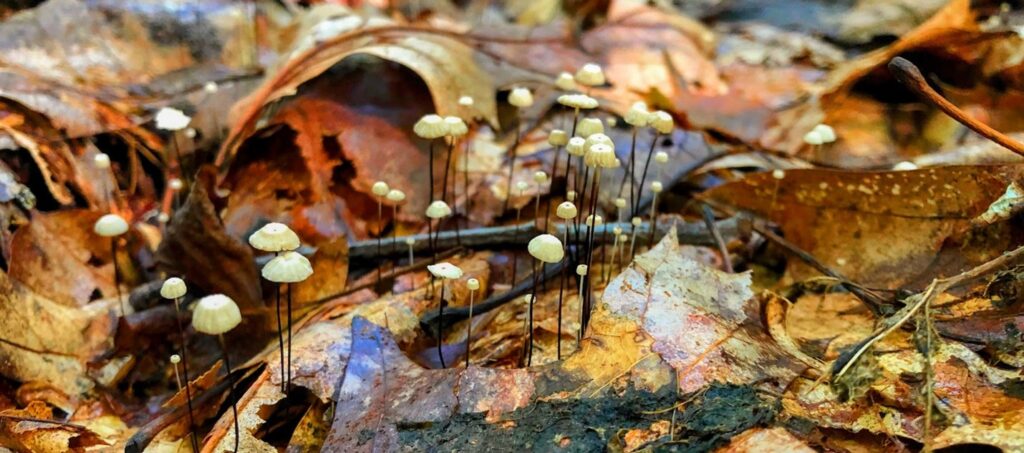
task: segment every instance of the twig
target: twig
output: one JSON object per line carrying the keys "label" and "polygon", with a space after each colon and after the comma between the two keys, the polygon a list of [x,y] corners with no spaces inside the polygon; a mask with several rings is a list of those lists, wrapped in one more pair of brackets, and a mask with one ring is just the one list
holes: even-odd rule
{"label": "twig", "polygon": [[[524,245],[533,237],[544,232],[536,229],[532,221],[517,225],[479,228],[461,231],[462,246],[469,248],[479,248]],[[678,222],[677,227],[679,242],[689,244],[714,246],[716,241],[703,223]],[[376,258],[375,243],[372,239],[350,243],[349,259]],[[605,242],[613,239],[611,234],[603,234],[606,230],[610,233],[617,226],[626,230],[632,227],[627,223],[606,223],[595,228],[596,241]],[[738,225],[736,219],[726,219],[716,223],[717,229],[726,237],[736,237],[738,230]],[[457,243],[455,234],[451,232],[441,232],[437,237],[437,246],[442,249],[456,247]],[[415,241],[414,250],[420,252],[426,249],[426,234],[411,235]],[[565,238],[566,225],[562,224],[553,225],[550,234]],[[659,224],[655,237],[660,239],[673,227],[670,223]],[[651,225],[648,221],[638,226],[638,234],[649,234]],[[304,246],[299,252],[308,256],[316,250]],[[569,234],[569,241],[573,242],[573,235]],[[403,241],[408,237],[399,237],[398,241]]]}
{"label": "twig", "polygon": [[[924,307],[929,307],[935,296],[968,283],[1005,267],[1011,266],[1024,259],[1024,245],[974,268],[952,277],[934,279],[925,291],[911,297],[916,298],[915,303],[903,309],[892,317],[882,322],[882,327],[866,339],[834,375],[832,381],[839,379],[852,368],[859,358],[863,356],[870,347],[904,324]],[[927,441],[930,419],[925,420],[925,441]],[[930,405],[926,410],[926,417],[931,417]],[[927,399],[927,404],[934,404],[931,395]],[[930,394],[931,388],[925,390]],[[929,360],[931,352],[928,350]]]}
{"label": "twig", "polygon": [[[124,452],[129,453],[141,453],[159,433],[185,415],[188,410],[184,405],[180,405],[162,414],[149,422],[141,428],[126,442]],[[228,378],[220,381],[206,391],[196,396],[193,402],[199,411],[208,404],[216,402],[216,397],[229,388],[232,379]]]}
{"label": "twig", "polygon": [[[469,311],[468,307],[449,308],[441,313],[437,310],[427,311],[420,319],[421,326],[426,330],[436,335],[438,326],[442,328],[451,325],[468,317]],[[506,292],[495,295],[480,303],[475,305],[473,309],[473,315],[477,316],[486,313],[503,305],[528,292],[533,286],[533,278],[524,278],[521,282]],[[539,279],[546,281],[556,277],[569,260],[563,260],[562,262],[549,266],[542,266],[543,272]]]}
{"label": "twig", "polygon": [[730,273],[734,273],[734,270],[729,253],[721,234],[716,227],[714,215],[712,209],[706,203],[702,208],[703,219],[714,240],[715,244],[723,258],[723,266],[726,271]]}
{"label": "twig", "polygon": [[895,57],[888,63],[888,68],[897,80],[909,89],[941,110],[955,120],[966,126],[975,132],[1017,154],[1024,155],[1024,145],[989,126],[971,117],[946,99],[929,85],[917,66],[903,57]]}
{"label": "twig", "polygon": [[[780,246],[821,273],[838,280],[843,287],[868,304],[877,313],[880,306],[888,305],[888,301],[876,293],[848,279],[836,271],[823,264],[812,255],[757,222],[752,222],[752,229],[766,238]],[[705,204],[711,206],[730,215],[736,216],[736,209],[705,199]]]}

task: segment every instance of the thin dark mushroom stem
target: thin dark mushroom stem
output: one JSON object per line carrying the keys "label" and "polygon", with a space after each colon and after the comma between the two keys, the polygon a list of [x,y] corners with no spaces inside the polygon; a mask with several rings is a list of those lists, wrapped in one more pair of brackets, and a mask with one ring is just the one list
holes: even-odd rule
{"label": "thin dark mushroom stem", "polygon": [[188,413],[190,438],[193,450],[197,452],[199,447],[195,423],[189,372],[188,371],[188,364],[187,345],[184,327],[181,318],[180,302],[181,298],[179,297],[174,299],[174,303],[176,312],[176,322],[180,340],[180,352],[182,367],[182,372],[184,379],[184,384]]}
{"label": "thin dark mushroom stem", "polygon": [[293,284],[289,282],[287,290],[287,326],[288,330],[287,341],[287,382],[286,389],[290,391],[292,379],[292,369],[291,365],[292,359],[292,338],[293,334],[292,305],[292,288]]}
{"label": "thin dark mushroom stem", "polygon": [[621,197],[626,185],[627,180],[629,181],[630,191],[629,195],[630,197],[629,202],[632,207],[635,203],[634,195],[636,182],[634,178],[635,160],[635,148],[638,128],[634,126],[633,128],[629,158],[628,164],[622,180],[620,184],[617,196]]}
{"label": "thin dark mushroom stem", "polygon": [[[277,331],[279,344],[280,371],[281,387],[282,393],[287,393],[286,381],[285,358],[286,360],[284,345],[283,325],[282,323],[281,284],[275,284],[275,291]],[[275,252],[275,256],[280,253]]]}
{"label": "thin dark mushroom stem", "polygon": [[111,244],[111,251],[114,275],[114,280],[116,293],[121,309],[121,316],[123,317],[127,315],[127,307],[121,291],[120,269],[118,261],[118,236],[114,236],[110,238]]}
{"label": "thin dark mushroom stem", "polygon": [[[377,246],[377,251],[378,259],[383,257],[382,251],[383,221],[382,213],[383,209],[383,196],[376,196],[377,200],[377,225],[380,230],[376,236]],[[383,265],[377,265],[377,282],[379,287],[383,279],[382,272],[383,274]]]}
{"label": "thin dark mushroom stem", "polygon": [[446,368],[446,366],[443,354],[443,330],[440,322],[443,318],[445,305],[446,305],[444,297],[445,295],[445,285],[442,279],[438,307],[439,312],[438,321],[439,321],[437,335],[437,342],[436,346],[441,368]]}
{"label": "thin dark mushroom stem", "polygon": [[[449,201],[448,194],[449,170],[452,165],[452,158],[456,142],[456,138],[451,135],[446,159],[445,168],[443,176],[442,196],[441,200],[447,202]],[[460,223],[458,220],[457,205],[455,202],[455,179],[453,175],[451,205],[453,212],[453,218],[455,225],[456,242],[460,241],[461,231]]]}
{"label": "thin dark mushroom stem", "polygon": [[223,335],[218,335],[218,342],[220,346],[224,360],[227,380],[229,381],[228,398],[231,402],[232,408],[235,438],[233,451],[238,452],[239,439],[240,433],[238,419],[237,402],[234,396],[234,380],[232,374],[232,370],[230,362],[228,350]]}
{"label": "thin dark mushroom stem", "polygon": [[634,215],[640,211],[640,201],[642,197],[644,186],[652,158],[654,154],[654,150],[661,134],[656,132],[651,144],[648,155],[647,155],[641,177],[637,189],[634,201],[632,205],[632,215]]}
{"label": "thin dark mushroom stem", "polygon": [[533,264],[532,292],[527,300],[528,306],[528,321],[529,325],[528,334],[528,352],[526,362],[526,366],[528,367],[532,365],[532,359],[534,344],[533,338],[534,336],[534,306],[537,300],[538,278],[536,260]]}

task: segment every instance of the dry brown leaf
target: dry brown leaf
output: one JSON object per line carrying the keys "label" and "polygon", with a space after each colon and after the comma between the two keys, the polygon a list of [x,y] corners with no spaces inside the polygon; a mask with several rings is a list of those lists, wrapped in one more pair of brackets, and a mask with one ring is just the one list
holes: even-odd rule
{"label": "dry brown leaf", "polygon": [[19,283],[8,278],[6,274],[0,273],[0,333],[0,374],[20,382],[40,381],[61,390],[74,398],[94,389],[95,383],[87,376],[86,363],[91,359],[101,355],[110,348],[109,340],[114,333],[115,319],[111,311],[117,307],[117,302],[114,298],[94,302],[83,307],[69,306],[57,303],[32,292]]}
{"label": "dry brown leaf", "polygon": [[716,453],[770,453],[777,452],[800,453],[809,453],[817,451],[806,444],[784,428],[754,428],[740,434],[732,439],[728,445],[717,450]]}
{"label": "dry brown leaf", "polygon": [[682,258],[675,234],[671,233],[653,249],[640,256],[609,285],[602,299],[612,315],[639,319],[643,330],[655,340],[652,349],[663,357],[676,371],[681,391],[685,393],[696,391],[710,382],[724,382],[743,385],[771,378],[787,383],[801,368],[777,347],[766,334],[754,303],[749,273],[728,274],[690,259]]}
{"label": "dry brown leaf", "polygon": [[96,298],[116,296],[110,241],[97,236],[93,231],[93,224],[100,216],[101,212],[80,210],[65,210],[51,213],[35,212],[32,217],[32,221],[14,233],[11,244],[11,258],[10,277],[21,282],[38,294],[58,303],[73,307],[84,306]]}
{"label": "dry brown leaf", "polygon": [[[36,421],[19,420],[19,417],[44,420],[54,420],[51,409],[44,403],[39,401],[33,401],[25,409],[19,410],[10,409],[0,412],[0,446],[19,451],[44,452],[84,452],[89,447],[107,445],[96,433],[79,425]],[[4,416],[10,416],[15,418],[8,418]]]}
{"label": "dry brown leaf", "polygon": [[[755,174],[704,193],[701,197],[753,212],[781,225],[787,239],[814,256],[821,262],[852,280],[868,286],[894,288],[930,281],[934,276],[958,272],[1005,250],[1011,240],[1011,226],[1004,223],[992,225],[990,233],[970,243],[971,251],[967,254],[958,241],[969,241],[972,236],[960,234],[1004,192],[1010,182],[1019,179],[1024,168],[1008,165],[997,167],[947,167],[904,172],[844,172],[824,170],[789,170],[777,177],[770,172]],[[798,260],[789,260],[790,277],[798,281],[818,274]]]}
{"label": "dry brown leaf", "polygon": [[[385,20],[366,21],[356,16],[334,19],[319,32],[315,31],[301,41],[290,57],[266,83],[237,106],[237,119],[216,161],[220,164],[233,157],[241,141],[254,131],[259,114],[268,103],[293,95],[300,85],[317,77],[336,64],[353,55],[371,55],[406,66],[420,76],[431,92],[436,112],[442,116],[481,117],[493,124],[497,124],[497,118],[493,84],[489,75],[482,71],[474,61],[475,51],[455,35],[441,31],[392,24]],[[472,107],[459,106],[457,100],[464,95],[471,96],[475,101]]]}

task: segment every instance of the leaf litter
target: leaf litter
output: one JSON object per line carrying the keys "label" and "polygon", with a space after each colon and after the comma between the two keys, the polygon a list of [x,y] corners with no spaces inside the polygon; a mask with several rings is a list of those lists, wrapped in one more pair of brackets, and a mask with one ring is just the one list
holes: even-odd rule
{"label": "leaf litter", "polygon": [[[5,334],[0,339],[0,446],[17,451],[188,450],[193,429],[203,452],[234,449],[237,405],[240,451],[427,450],[800,451],[925,450],[978,444],[1019,451],[1023,317],[1019,305],[1019,156],[990,142],[977,121],[1019,138],[1019,11],[964,1],[819,5],[815,1],[751,8],[749,2],[695,2],[680,8],[660,3],[456,5],[433,2],[293,5],[270,2],[160,5],[51,0],[0,8],[0,58],[9,63],[0,73],[0,296]],[[599,109],[581,115],[600,122],[621,165],[604,173],[596,207],[611,234],[598,235],[583,285],[571,272],[590,243],[576,240],[569,221],[565,282],[557,270],[534,290],[524,244],[541,229],[559,232],[542,214],[580,188],[578,178],[534,173],[558,168],[561,148],[547,143],[550,129],[573,129],[574,112],[557,104],[558,95],[577,90],[598,99]],[[245,239],[270,221],[293,228],[314,273],[308,281],[287,285],[292,385],[285,394],[274,285],[257,272],[277,253],[253,251]],[[224,336],[233,373],[224,371],[218,342],[190,326],[191,309],[214,292],[228,294],[240,306],[241,328]],[[914,61],[937,92],[968,118],[950,118],[885,69],[894,56]],[[412,131],[423,114],[459,117],[469,125],[446,165],[447,142],[431,144]],[[675,120],[672,132],[655,134],[625,121],[637,100]],[[106,212],[118,213],[131,225],[116,252],[91,226]],[[557,75],[600,63],[605,81],[592,87],[555,85]],[[162,107],[179,107],[192,122],[182,131],[159,129],[152,119]],[[664,184],[657,198],[644,186],[635,213],[614,201],[641,179]],[[190,427],[178,366],[167,357],[185,352],[196,422]],[[425,263],[449,260],[465,272],[459,279],[432,282]],[[189,293],[179,301],[159,298],[160,283],[170,275],[185,278]],[[441,192],[455,215],[432,225],[421,214]],[[531,89],[535,103],[509,106],[508,92],[517,86]],[[799,16],[820,15],[799,26],[784,25],[776,15],[787,8]],[[814,145],[806,134],[825,123],[836,140]],[[407,195],[395,203],[374,191],[379,181]],[[629,165],[661,153],[669,158],[646,169]],[[436,227],[441,250],[421,246]],[[467,320],[471,297],[479,310]]]}

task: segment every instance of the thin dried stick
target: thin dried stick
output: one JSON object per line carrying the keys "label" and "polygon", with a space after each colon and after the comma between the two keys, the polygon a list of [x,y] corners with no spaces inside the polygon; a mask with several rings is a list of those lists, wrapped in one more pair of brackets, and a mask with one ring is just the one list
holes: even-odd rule
{"label": "thin dried stick", "polygon": [[929,85],[917,66],[903,57],[895,57],[888,63],[888,68],[898,81],[916,94],[929,102],[955,120],[966,126],[975,132],[1017,154],[1024,155],[1024,145],[989,126],[971,117],[946,99]]}

